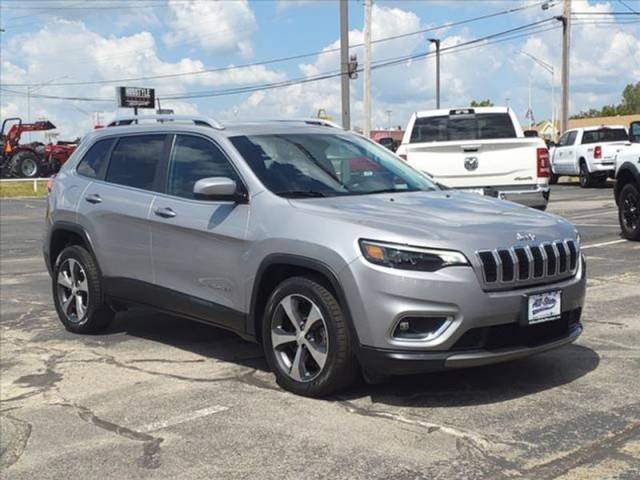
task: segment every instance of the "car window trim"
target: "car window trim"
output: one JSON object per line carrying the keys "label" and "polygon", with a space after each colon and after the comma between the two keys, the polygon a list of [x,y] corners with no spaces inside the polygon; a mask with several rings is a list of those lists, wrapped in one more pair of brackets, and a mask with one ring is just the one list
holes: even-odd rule
{"label": "car window trim", "polygon": [[173,138],[170,143],[169,149],[165,158],[163,177],[160,181],[162,185],[162,190],[158,192],[171,198],[191,201],[195,201],[199,203],[215,203],[211,200],[203,200],[178,196],[168,193],[170,165],[173,151],[178,135],[182,135],[195,137],[199,137],[210,143],[219,150],[235,172],[239,180],[237,187],[238,191],[245,194],[249,197],[249,192],[247,184],[240,171],[224,148],[214,139],[206,135],[195,132],[184,131],[186,132],[173,132],[168,135]]}

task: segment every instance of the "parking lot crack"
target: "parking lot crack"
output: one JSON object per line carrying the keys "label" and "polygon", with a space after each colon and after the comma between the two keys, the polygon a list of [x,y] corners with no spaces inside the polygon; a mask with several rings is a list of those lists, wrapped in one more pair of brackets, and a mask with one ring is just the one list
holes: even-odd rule
{"label": "parking lot crack", "polygon": [[30,423],[8,415],[0,415],[0,422],[2,433],[2,437],[0,440],[0,469],[5,469],[16,463],[20,458],[24,452],[31,434],[32,428]]}

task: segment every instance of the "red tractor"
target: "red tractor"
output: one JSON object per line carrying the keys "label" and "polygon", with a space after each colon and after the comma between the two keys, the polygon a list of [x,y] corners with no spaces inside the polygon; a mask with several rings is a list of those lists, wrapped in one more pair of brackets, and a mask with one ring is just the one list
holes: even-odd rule
{"label": "red tractor", "polygon": [[[49,121],[40,121],[32,123],[23,123],[21,118],[8,118],[3,121],[0,133],[2,144],[2,150],[0,154],[0,172],[3,177],[35,178],[56,173],[77,147],[77,142],[60,142],[45,145],[38,142],[34,142],[26,144],[19,144],[22,132],[47,131],[57,128]],[[7,124],[12,124],[6,133]]]}

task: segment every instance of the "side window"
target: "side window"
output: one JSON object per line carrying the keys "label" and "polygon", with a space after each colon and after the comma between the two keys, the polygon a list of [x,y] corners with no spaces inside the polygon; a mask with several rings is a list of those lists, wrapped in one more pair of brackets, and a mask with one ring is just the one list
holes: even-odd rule
{"label": "side window", "polygon": [[108,154],[113,143],[114,138],[97,141],[94,145],[92,145],[79,163],[76,169],[77,173],[84,176],[92,178],[103,178],[108,164]]}
{"label": "side window", "polygon": [[177,135],[171,155],[169,171],[167,194],[187,198],[194,198],[193,191],[194,184],[201,179],[211,177],[225,177],[230,178],[240,184],[240,180],[235,170],[219,147],[210,141],[198,136],[182,135]]}
{"label": "side window", "polygon": [[558,146],[561,147],[565,146],[567,145],[567,141],[569,134],[569,132],[568,132],[564,134],[563,134],[559,140],[558,142]]}
{"label": "side window", "polygon": [[577,131],[570,131],[567,140],[567,145],[573,145],[575,142],[577,135]]}
{"label": "side window", "polygon": [[162,158],[166,135],[140,135],[138,136],[128,136],[120,138],[111,155],[106,181],[116,184],[149,190],[153,190],[155,177],[157,168]]}

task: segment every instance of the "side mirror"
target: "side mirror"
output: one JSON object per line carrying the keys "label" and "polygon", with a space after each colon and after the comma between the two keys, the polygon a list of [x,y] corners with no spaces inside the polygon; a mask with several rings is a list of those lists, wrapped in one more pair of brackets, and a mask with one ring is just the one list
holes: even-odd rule
{"label": "side mirror", "polygon": [[209,177],[198,180],[194,185],[193,191],[195,198],[205,200],[232,201],[238,203],[246,203],[248,198],[246,193],[237,191],[239,190],[235,181],[226,177]]}
{"label": "side mirror", "polygon": [[629,129],[629,141],[633,143],[640,142],[640,122],[638,121],[633,121],[635,122],[631,122]]}

